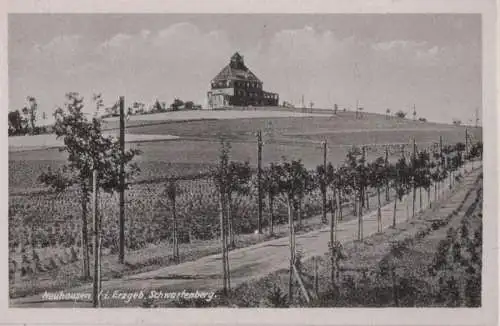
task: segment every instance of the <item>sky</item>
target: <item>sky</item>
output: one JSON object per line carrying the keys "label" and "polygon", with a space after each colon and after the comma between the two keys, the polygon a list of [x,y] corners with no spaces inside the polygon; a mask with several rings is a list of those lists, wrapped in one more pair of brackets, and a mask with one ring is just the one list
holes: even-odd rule
{"label": "sky", "polygon": [[27,96],[35,96],[40,110],[51,114],[55,107],[64,105],[65,93],[78,92],[84,96],[88,113],[93,111],[92,94],[101,93],[106,103],[114,103],[122,94],[128,104],[138,100],[150,105],[156,99],[171,103],[175,97],[205,105],[211,79],[228,63],[231,55],[237,51],[244,56],[245,63],[264,83],[264,90],[279,93],[280,99],[300,106],[302,95],[307,105],[313,101],[314,107],[332,108],[334,104],[351,108],[358,102],[367,112],[410,111],[414,104],[418,115],[429,120],[450,123],[454,118],[472,124],[477,107],[481,112],[482,86],[481,17],[474,14],[216,14],[8,14],[9,110],[18,109],[25,104]]}

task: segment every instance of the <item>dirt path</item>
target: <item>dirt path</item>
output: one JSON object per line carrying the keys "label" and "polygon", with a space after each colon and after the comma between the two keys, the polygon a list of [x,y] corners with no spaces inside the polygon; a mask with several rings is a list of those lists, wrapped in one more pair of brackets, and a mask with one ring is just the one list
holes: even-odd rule
{"label": "dirt path", "polygon": [[[167,267],[118,279],[103,282],[102,287],[104,292],[108,292],[111,298],[114,291],[132,292],[137,291],[143,291],[146,295],[152,291],[174,292],[191,291],[217,291],[222,285],[222,267],[220,255],[210,255],[194,261]],[[265,276],[272,272],[289,267],[289,257],[288,238],[281,238],[229,252],[229,256],[231,275],[231,284],[233,288],[244,282]],[[297,236],[296,242],[298,250],[302,252],[304,259],[316,255],[320,255],[326,252],[328,247],[329,235],[328,226],[326,228]],[[10,300],[11,307],[91,307],[90,302],[58,301],[47,301],[42,298],[43,293],[39,295]],[[337,239],[343,243],[351,241],[357,238],[357,219],[339,223]],[[396,223],[406,222],[411,214],[411,195],[397,203]],[[364,238],[377,233],[376,210],[364,216]],[[394,202],[382,206],[382,223],[384,230],[392,224]],[[133,300],[125,304],[123,299],[103,300],[103,306],[141,306],[144,300]],[[92,284],[65,290],[66,293],[92,293]],[[475,169],[458,188],[471,186],[471,182],[478,176],[482,169]],[[427,207],[427,194],[423,194],[423,207]],[[449,198],[454,192],[446,191],[445,196]],[[419,197],[417,192],[417,209],[420,205],[418,201]],[[432,191],[431,199],[435,198]],[[410,204],[406,205],[408,199]]]}

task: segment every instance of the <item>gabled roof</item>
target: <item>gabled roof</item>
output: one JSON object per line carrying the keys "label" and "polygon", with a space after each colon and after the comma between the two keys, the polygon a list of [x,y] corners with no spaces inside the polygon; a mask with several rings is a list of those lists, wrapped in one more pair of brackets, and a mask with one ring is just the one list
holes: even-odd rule
{"label": "gabled roof", "polygon": [[211,81],[234,80],[239,80],[248,81],[261,82],[259,78],[244,65],[243,61],[243,57],[240,56],[238,52],[237,52],[231,57],[232,61],[237,60],[241,60],[240,68],[236,68],[230,63],[223,68]]}

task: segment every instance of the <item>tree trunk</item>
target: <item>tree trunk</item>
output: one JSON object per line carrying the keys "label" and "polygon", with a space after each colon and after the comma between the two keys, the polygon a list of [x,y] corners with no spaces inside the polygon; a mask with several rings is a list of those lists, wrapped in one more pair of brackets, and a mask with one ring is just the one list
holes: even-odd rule
{"label": "tree trunk", "polygon": [[369,195],[369,193],[365,187],[366,206],[367,210],[370,210]]}
{"label": "tree trunk", "polygon": [[435,182],[434,185],[434,201],[437,202],[438,196],[437,198],[438,193],[437,195],[438,189],[438,182]]}
{"label": "tree trunk", "polygon": [[415,217],[415,212],[416,196],[416,186],[414,182],[412,189],[412,219]]}
{"label": "tree trunk", "polygon": [[270,220],[270,234],[273,235],[274,233],[274,196],[270,193],[268,194],[269,202]]}
{"label": "tree trunk", "polygon": [[385,201],[388,202],[390,201],[389,188],[389,179],[390,178],[386,177],[385,184]]}
{"label": "tree trunk", "polygon": [[88,226],[88,222],[87,218],[88,214],[88,190],[86,184],[83,182],[81,185],[82,195],[82,199],[81,203],[82,207],[82,240],[81,247],[82,245],[83,267],[83,279],[90,279],[90,270],[89,259],[90,261],[89,249]]}
{"label": "tree trunk", "polygon": [[227,280],[227,274],[226,253],[227,255],[226,248],[227,243],[226,240],[225,222],[224,213],[224,207],[225,209],[224,200],[224,195],[222,191],[221,191],[219,200],[220,218],[220,228],[222,253],[223,275],[223,292],[226,297],[228,293]]}
{"label": "tree trunk", "polygon": [[431,198],[431,189],[430,186],[427,190],[427,196],[428,204],[428,208],[431,208],[432,207]]}
{"label": "tree trunk", "polygon": [[397,189],[396,189],[394,197],[394,205],[393,216],[393,220],[392,227],[395,228],[396,226],[396,213],[398,197],[397,193]]}
{"label": "tree trunk", "polygon": [[406,199],[406,220],[409,221],[410,219],[410,195],[409,193],[404,195],[403,196],[403,200]]}
{"label": "tree trunk", "polygon": [[332,286],[335,287],[335,274],[336,270],[335,265],[335,257],[336,253],[335,252],[334,247],[336,240],[337,224],[338,222],[335,216],[336,211],[334,202],[336,193],[334,188],[334,198],[332,198],[331,209],[330,230],[330,258],[332,267],[331,268],[331,278]]}
{"label": "tree trunk", "polygon": [[381,207],[381,193],[380,188],[381,187],[377,186],[377,197],[378,201],[377,216],[377,232],[382,232],[382,226]]}
{"label": "tree trunk", "polygon": [[333,246],[333,244],[336,240],[336,219],[335,215],[336,211],[334,200],[332,197],[331,204],[331,209],[330,228],[330,242]]}
{"label": "tree trunk", "polygon": [[352,199],[353,205],[353,214],[354,216],[358,216],[357,211],[357,195],[354,191],[353,197],[353,201]]}
{"label": "tree trunk", "polygon": [[358,206],[358,240],[361,241],[363,240],[363,230],[362,211],[362,195],[360,195],[360,199],[357,206]]}
{"label": "tree trunk", "polygon": [[343,214],[342,199],[342,190],[340,187],[338,190],[338,199],[339,215],[339,219],[341,222],[343,218]]}
{"label": "tree trunk", "polygon": [[226,202],[227,208],[227,212],[228,232],[228,236],[229,234],[228,241],[228,248],[235,248],[234,226],[234,219],[232,213],[232,197],[231,193],[227,193],[227,204]]}
{"label": "tree trunk", "polygon": [[[326,187],[321,187],[322,201],[322,223],[327,223],[327,198]],[[326,174],[326,171],[325,172]]]}
{"label": "tree trunk", "polygon": [[299,197],[297,213],[298,215],[297,221],[298,219],[298,228],[300,229],[302,226],[302,212],[303,214],[302,208],[303,200],[302,196],[300,197]]}
{"label": "tree trunk", "polygon": [[422,187],[419,187],[419,198],[420,206],[420,210],[421,212],[423,208],[422,197]]}

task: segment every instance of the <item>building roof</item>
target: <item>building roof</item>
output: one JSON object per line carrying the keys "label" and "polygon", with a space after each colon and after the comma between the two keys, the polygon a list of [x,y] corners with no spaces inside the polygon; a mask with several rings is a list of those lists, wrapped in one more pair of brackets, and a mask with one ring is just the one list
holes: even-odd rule
{"label": "building roof", "polygon": [[241,80],[246,81],[261,82],[257,76],[247,68],[244,64],[243,58],[237,51],[231,58],[230,63],[223,68],[213,79],[212,81],[233,80]]}

